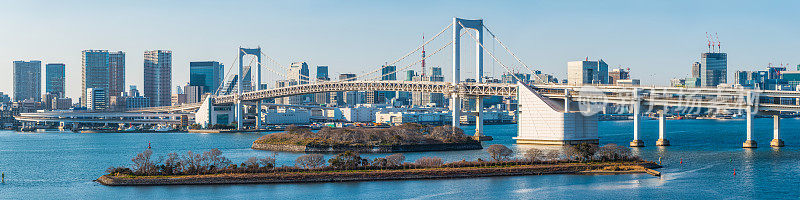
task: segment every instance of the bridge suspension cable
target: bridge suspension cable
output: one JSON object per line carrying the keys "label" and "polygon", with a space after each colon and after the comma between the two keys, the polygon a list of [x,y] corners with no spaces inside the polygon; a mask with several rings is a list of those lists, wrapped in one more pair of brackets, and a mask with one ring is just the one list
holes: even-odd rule
{"label": "bridge suspension cable", "polygon": [[237,62],[238,60],[239,62],[239,58],[240,57],[236,56],[232,65],[228,68],[227,72],[223,75],[223,78],[222,83],[219,84],[215,92],[214,91],[214,95],[219,95],[219,93],[225,86],[225,80],[229,74],[233,71],[233,66],[235,66]]}
{"label": "bridge suspension cable", "polygon": [[[530,73],[535,74],[535,72],[517,56],[501,41],[497,38],[497,37],[486,25],[483,26],[490,35],[492,35],[492,38],[500,44],[508,53],[514,57],[516,61],[527,69]],[[547,81],[542,81],[540,76],[533,76],[539,81],[545,83],[550,83]],[[509,72],[514,76],[513,72]]]}
{"label": "bridge suspension cable", "polygon": [[[292,69],[287,68],[279,63],[269,56],[267,55],[262,51],[261,50],[261,54],[264,56],[274,64],[280,67],[285,71],[289,71]],[[312,79],[310,76],[302,75],[304,74],[299,74],[300,77],[308,79],[309,82],[316,82],[316,79]],[[294,78],[287,75],[281,75],[283,76],[288,79]],[[265,65],[263,66],[267,67],[269,66]],[[278,73],[277,71],[276,73]],[[298,81],[300,81],[299,79]]]}
{"label": "bridge suspension cable", "polygon": [[[280,72],[273,69],[269,67],[269,66],[255,60],[255,59],[251,61],[254,61],[258,64],[264,67],[268,70],[276,74],[285,78],[290,78],[288,75],[281,73]],[[272,60],[272,59],[264,54],[262,50],[261,54],[265,56],[270,60]],[[244,53],[244,52],[245,51],[240,49],[240,51]],[[273,62],[277,64],[277,62],[274,62],[274,59]],[[279,63],[278,66],[280,66]],[[252,62],[251,63],[252,66]],[[252,69],[250,70],[252,71]],[[252,72],[250,73],[252,74]]]}
{"label": "bridge suspension cable", "polygon": [[[466,31],[465,30],[472,39],[476,41],[476,43],[480,45],[485,52],[492,57],[494,61],[501,65],[502,67],[506,69],[506,71],[512,74],[512,75],[518,82],[523,83],[521,79],[515,75],[514,75],[512,70],[511,70],[504,64],[497,59],[494,55],[494,54],[487,50],[487,49],[473,34],[468,31]],[[467,29],[464,25],[459,22],[458,22],[460,26],[464,29]]]}
{"label": "bridge suspension cable", "polygon": [[[384,75],[384,74],[376,78],[366,79],[369,80],[376,80],[385,76],[391,75],[409,68],[429,58],[443,50],[447,47],[451,45],[452,45],[453,41],[451,41],[446,44],[432,53],[402,68],[398,69],[396,69],[393,71]],[[465,32],[460,34],[460,36],[462,36],[467,33]]]}
{"label": "bridge suspension cable", "polygon": [[[511,70],[496,58],[493,53],[490,52],[470,31],[466,31],[464,32],[468,32],[469,36],[478,44],[481,46],[484,51],[491,56],[493,60],[499,64],[509,72],[518,82],[519,83],[526,87],[528,87],[521,79],[511,72]],[[544,123],[544,124],[548,129],[552,129],[553,127],[548,123]],[[459,22],[458,22],[460,26],[464,29],[467,29],[464,25]],[[540,113],[536,112],[533,112],[540,117],[544,116]],[[569,110],[565,106],[564,111]],[[551,106],[551,107],[554,105],[547,104]]]}
{"label": "bridge suspension cable", "polygon": [[[410,52],[398,59],[388,64],[386,64],[390,66],[395,64],[406,58],[416,52],[420,50],[421,48],[437,38],[453,26],[453,23],[449,23],[445,28],[433,37],[425,42],[414,50]],[[371,71],[361,75],[355,76],[357,77],[350,78],[343,80],[339,80],[336,82],[355,80],[359,78],[362,78],[368,75],[378,72],[382,70],[380,67],[379,69]]]}

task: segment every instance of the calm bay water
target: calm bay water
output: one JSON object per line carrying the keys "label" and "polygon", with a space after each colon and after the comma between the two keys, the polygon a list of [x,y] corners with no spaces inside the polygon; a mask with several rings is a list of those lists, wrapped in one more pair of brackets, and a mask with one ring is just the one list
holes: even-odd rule
{"label": "calm bay water", "polygon": [[[657,121],[644,121],[642,137],[648,147],[634,149],[635,153],[649,160],[658,160],[660,156],[664,165],[662,178],[644,174],[626,175],[555,175],[434,180],[261,185],[166,186],[126,187],[109,187],[93,182],[108,166],[129,165],[132,157],[146,148],[149,142],[157,156],[172,152],[184,153],[189,150],[198,152],[217,147],[235,162],[241,162],[252,156],[265,156],[272,153],[249,149],[251,142],[265,133],[233,134],[158,133],[96,134],[60,133],[22,133],[10,131],[0,131],[0,172],[6,173],[6,184],[0,184],[0,199],[159,199],[171,198],[180,199],[243,199],[264,198],[297,199],[323,198],[356,199],[516,199],[543,198],[613,198],[628,199],[651,198],[703,198],[726,199],[755,198],[800,198],[800,119],[783,119],[782,136],[787,146],[779,149],[769,148],[769,142],[772,138],[772,119],[756,119],[754,136],[760,147],[752,150],[740,148],[745,138],[745,120],[690,120],[668,121],[667,136],[673,146],[663,148],[654,146],[657,135]],[[625,145],[631,140],[631,121],[600,122],[600,136],[602,144],[613,143]],[[492,135],[496,140],[483,144],[505,144],[520,152],[531,147],[513,144],[517,125],[492,125],[486,127],[486,135]],[[465,159],[488,158],[485,151],[471,151],[406,153],[407,162],[423,156],[438,156],[450,161]],[[290,164],[300,153],[279,153],[278,164]],[[372,158],[387,154],[363,154]]]}

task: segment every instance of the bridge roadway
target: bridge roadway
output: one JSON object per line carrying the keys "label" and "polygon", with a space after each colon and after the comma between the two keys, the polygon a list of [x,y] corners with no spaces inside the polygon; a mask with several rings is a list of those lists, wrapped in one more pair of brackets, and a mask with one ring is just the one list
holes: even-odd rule
{"label": "bridge roadway", "polygon": [[61,122],[66,123],[101,123],[116,124],[120,123],[129,124],[181,124],[181,116],[187,116],[191,122],[193,119],[193,115],[181,114],[166,114],[144,113],[116,112],[73,112],[45,111],[47,112],[22,113],[18,116],[15,116],[15,119],[23,122],[46,122],[57,123]]}
{"label": "bridge roadway", "polygon": [[[791,111],[800,112],[800,106],[796,101],[782,102],[778,98],[787,98],[796,99],[800,98],[800,91],[779,91],[721,88],[685,88],[646,86],[603,85],[580,85],[539,84],[531,86],[543,96],[553,99],[568,99],[573,102],[628,104],[632,105],[638,102],[643,107],[680,107],[726,109],[745,109],[751,106],[760,112]],[[453,93],[468,97],[487,96],[517,96],[518,85],[502,83],[484,83],[464,82],[457,85],[447,82],[413,81],[348,81],[344,82],[323,82],[247,92],[242,94],[241,100],[246,102],[298,95],[326,92],[359,91],[402,91],[413,92],[442,93],[448,96]],[[158,107],[135,110],[130,112],[168,112],[197,110],[199,103],[176,106]],[[214,97],[214,105],[226,105],[235,104],[237,96],[233,94]],[[774,101],[761,102],[762,99],[773,99]]]}

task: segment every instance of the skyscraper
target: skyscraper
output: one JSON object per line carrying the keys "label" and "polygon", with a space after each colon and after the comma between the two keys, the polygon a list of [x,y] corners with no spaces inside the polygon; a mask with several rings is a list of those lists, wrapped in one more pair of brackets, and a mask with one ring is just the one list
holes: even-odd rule
{"label": "skyscraper", "polygon": [[65,65],[61,63],[50,63],[46,65],[46,82],[45,80],[46,87],[45,89],[46,93],[55,94],[59,97],[65,97]]}
{"label": "skyscraper", "polygon": [[692,77],[695,78],[700,78],[701,74],[700,72],[701,64],[700,62],[694,62],[692,65]]}
{"label": "skyscraper", "polygon": [[727,53],[702,53],[701,56],[700,76],[701,86],[706,87],[716,87],[717,85],[727,83]]}
{"label": "skyscraper", "polygon": [[190,62],[190,80],[189,85],[194,86],[203,86],[203,93],[212,93],[216,92],[223,80],[224,70],[224,65],[216,61],[202,61],[200,62]]}
{"label": "skyscraper", "polygon": [[[330,79],[328,72],[328,66],[317,66],[316,76],[317,80],[321,82],[324,81],[329,81]],[[325,104],[329,103],[331,94],[330,92],[325,92],[323,93],[318,93],[314,94],[314,103],[317,104]]]}
{"label": "skyscraper", "polygon": [[293,62],[290,67],[288,77],[289,75],[289,79],[296,79],[298,82],[298,84],[308,84],[309,82],[309,71],[308,64],[305,62]]}
{"label": "skyscraper", "polygon": [[[87,108],[87,88],[104,89],[109,88],[110,72],[109,52],[106,50],[84,50],[82,53],[82,67],[81,92],[80,105]],[[105,94],[106,90],[103,90]]]}
{"label": "skyscraper", "polygon": [[199,86],[185,85],[183,91],[184,89],[184,93],[186,96],[186,103],[195,103],[202,102],[203,100],[203,96],[204,86]]}
{"label": "skyscraper", "polygon": [[[335,100],[337,105],[344,105],[344,104],[352,106],[361,103],[361,97],[359,96],[357,91],[349,91],[345,92],[337,92],[336,95],[331,97],[331,98]],[[355,75],[357,74],[340,74],[339,79],[341,81],[355,81],[357,76]]]}
{"label": "skyscraper", "polygon": [[109,57],[109,86],[107,91],[107,95],[112,96],[119,97],[125,90],[125,53],[121,51],[115,52],[109,52],[108,59]]}
{"label": "skyscraper", "polygon": [[[382,67],[381,65],[381,76],[380,80],[385,81],[390,81],[397,80],[396,66],[383,65]],[[395,91],[378,91],[375,97],[374,103],[387,103],[383,100],[389,100],[393,99],[397,96]],[[367,97],[367,98],[369,102],[370,97]]]}
{"label": "skyscraper", "polygon": [[252,73],[251,66],[247,65],[248,66],[243,66],[243,71],[244,75],[242,77],[242,91],[244,92],[248,92],[253,91]]}
{"label": "skyscraper", "polygon": [[[307,84],[309,83],[309,70],[307,62],[295,62],[290,65],[288,77],[289,81],[295,80],[298,85]],[[300,104],[312,101],[313,94],[307,95],[299,95],[288,97],[284,99],[293,98],[293,100],[287,100],[285,101]]]}
{"label": "skyscraper", "polygon": [[171,105],[171,87],[172,55],[172,51],[166,50],[153,50],[144,52],[144,88],[143,92],[145,97],[149,97],[150,99],[151,106],[167,106]]}
{"label": "skyscraper", "polygon": [[33,60],[28,62],[24,61],[14,61],[14,80],[13,78],[14,86],[14,101],[20,101],[28,99],[31,99],[38,102],[41,101],[41,61]]}
{"label": "skyscraper", "polygon": [[[437,107],[440,107],[444,106],[444,94],[440,93],[433,93],[415,92],[411,92],[411,101],[412,105],[417,106],[424,106],[432,104]],[[431,73],[423,73],[428,76],[418,75],[413,77],[412,80],[415,81],[425,81],[442,82],[444,81],[444,77],[442,73],[442,69],[439,67],[431,67]]]}
{"label": "skyscraper", "polygon": [[316,76],[318,80],[326,81],[330,80],[330,78],[328,72],[328,66],[317,66],[317,74]]}

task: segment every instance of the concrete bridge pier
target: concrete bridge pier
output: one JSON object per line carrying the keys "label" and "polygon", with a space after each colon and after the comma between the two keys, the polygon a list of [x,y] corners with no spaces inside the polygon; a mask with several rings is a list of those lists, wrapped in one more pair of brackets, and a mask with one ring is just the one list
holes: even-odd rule
{"label": "concrete bridge pier", "polygon": [[776,114],[778,115],[773,115],[774,122],[773,129],[773,135],[774,139],[770,142],[770,146],[775,147],[783,147],[784,145],[783,139],[782,141],[780,138],[780,114]]}
{"label": "concrete bridge pier", "polygon": [[638,88],[635,88],[633,92],[633,97],[635,101],[633,105],[633,139],[628,146],[633,147],[644,147],[644,143],[643,141],[639,139],[640,119],[640,115],[641,115],[640,111],[641,107],[640,103],[639,90]]}
{"label": "concrete bridge pier", "polygon": [[479,138],[484,135],[483,134],[483,98],[479,96],[476,99],[476,108],[475,137]]}
{"label": "concrete bridge pier", "polygon": [[748,107],[746,111],[746,117],[747,123],[746,121],[747,127],[746,136],[746,140],[743,144],[743,148],[757,148],[757,144],[756,141],[752,140],[753,124],[752,125],[753,119],[753,109],[752,107]]}
{"label": "concrete bridge pier", "polygon": [[670,146],[670,144],[668,140],[664,138],[666,126],[665,113],[666,112],[665,110],[661,110],[660,112],[659,110],[659,118],[658,116],[659,124],[659,138],[656,143],[656,146]]}

